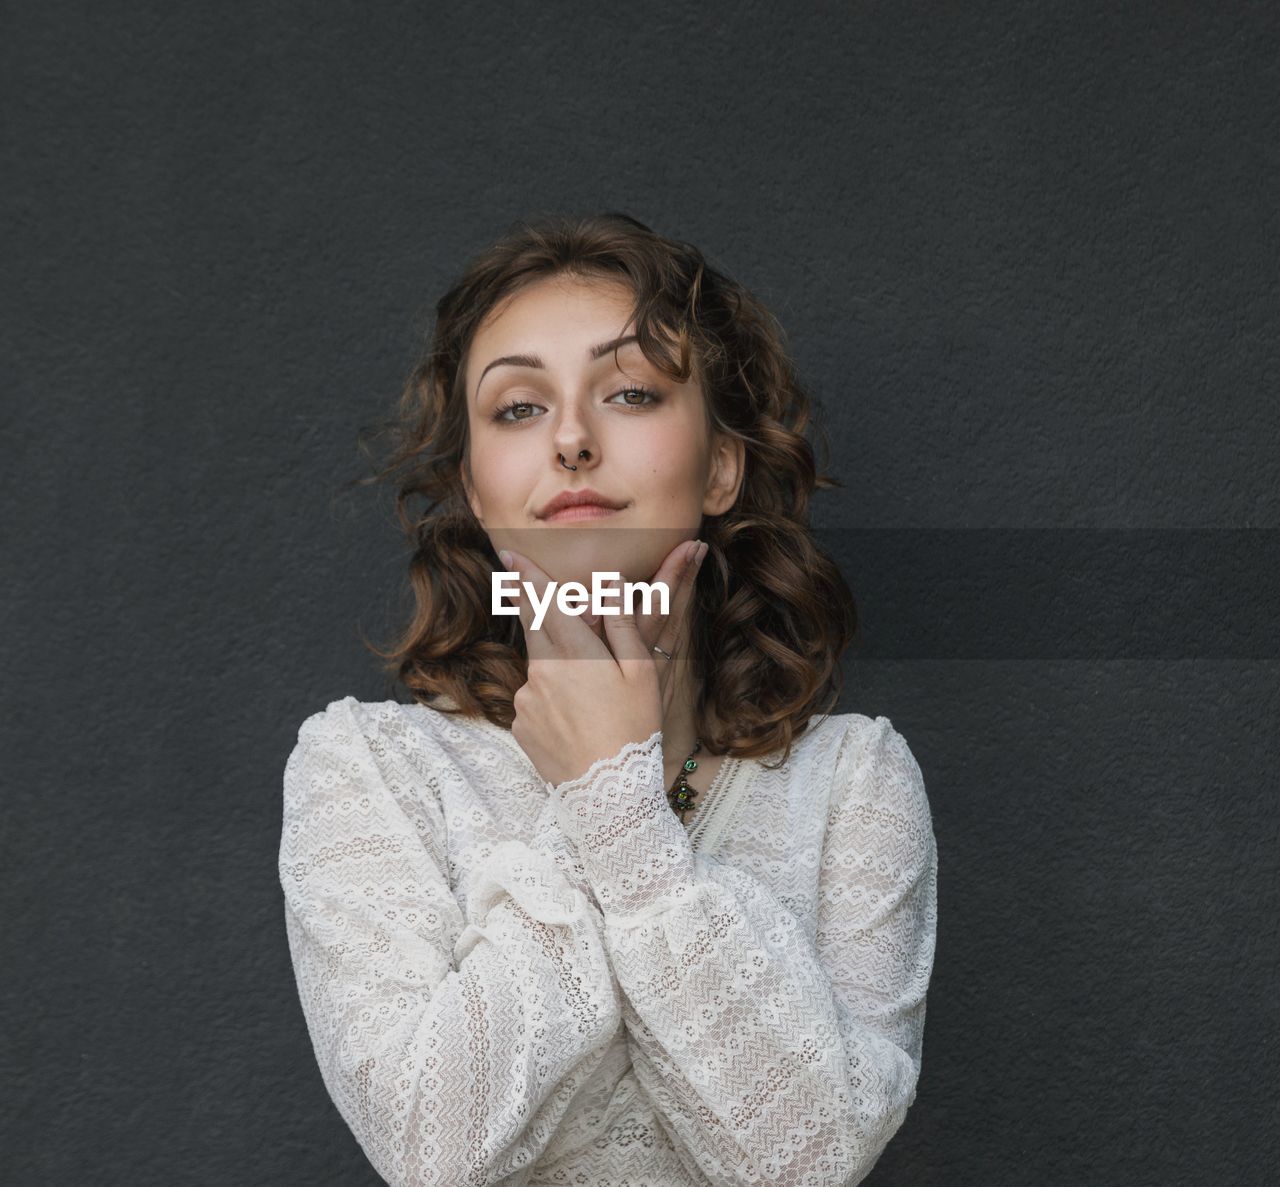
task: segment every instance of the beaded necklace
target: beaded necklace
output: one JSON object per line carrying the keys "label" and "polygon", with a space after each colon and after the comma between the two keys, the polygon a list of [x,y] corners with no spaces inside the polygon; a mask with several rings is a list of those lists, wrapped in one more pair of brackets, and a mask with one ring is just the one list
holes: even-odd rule
{"label": "beaded necklace", "polygon": [[701,739],[695,739],[694,747],[684,762],[675,780],[667,793],[670,806],[679,814],[682,824],[686,813],[694,806],[693,802],[698,792],[687,782],[687,774],[697,770],[698,764],[695,757],[702,749]]}

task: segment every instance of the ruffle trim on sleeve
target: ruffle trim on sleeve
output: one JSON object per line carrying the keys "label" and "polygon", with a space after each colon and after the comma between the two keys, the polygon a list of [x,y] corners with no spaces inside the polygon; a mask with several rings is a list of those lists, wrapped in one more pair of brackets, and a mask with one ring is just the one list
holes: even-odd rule
{"label": "ruffle trim on sleeve", "polygon": [[620,780],[634,779],[634,772],[647,772],[656,753],[661,758],[662,731],[658,730],[642,741],[626,743],[616,755],[595,760],[584,773],[557,785],[548,781],[545,786],[552,795],[562,800],[568,796],[589,786],[600,776],[615,776]]}
{"label": "ruffle trim on sleeve", "polygon": [[686,899],[692,888],[694,873],[693,853],[687,833],[668,803],[664,778],[661,730],[643,741],[626,743],[615,756],[594,762],[583,775],[552,788],[550,793],[563,835],[574,846],[607,922],[616,926],[648,916]]}

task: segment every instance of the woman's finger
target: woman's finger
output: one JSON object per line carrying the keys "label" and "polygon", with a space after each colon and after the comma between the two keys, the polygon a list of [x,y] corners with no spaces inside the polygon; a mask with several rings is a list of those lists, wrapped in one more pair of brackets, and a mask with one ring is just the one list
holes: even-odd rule
{"label": "woman's finger", "polygon": [[[519,598],[521,624],[524,629],[527,652],[530,658],[571,658],[597,656],[603,649],[599,639],[585,621],[572,621],[583,617],[562,612],[557,604],[557,589],[553,589],[550,577],[527,557],[510,549],[500,554],[509,569],[517,572],[522,583]],[[533,595],[523,586],[526,580],[533,588]]]}
{"label": "woman's finger", "polygon": [[[533,630],[534,610],[527,592],[520,583],[515,595],[517,611],[523,631],[528,656],[532,659],[537,655],[545,654],[540,632]],[[522,565],[528,565],[527,559],[505,549],[499,553],[499,560],[507,572],[517,572],[517,578],[522,581],[524,576]]]}
{"label": "woman's finger", "polygon": [[677,618],[688,576],[688,559],[697,552],[699,541],[682,541],[670,550],[651,580],[653,584],[663,582],[669,591],[668,608],[665,614],[658,608],[658,599],[653,599],[654,611],[639,614],[638,619],[642,635],[651,644],[660,642],[660,637],[670,621]]}
{"label": "woman's finger", "polygon": [[637,616],[633,613],[604,614],[605,632],[610,652],[628,681],[642,682],[647,680],[658,681],[658,675],[654,663],[654,657],[640,633]]}
{"label": "woman's finger", "polygon": [[670,612],[666,617],[658,616],[660,623],[657,630],[653,632],[653,643],[674,656],[682,656],[690,637],[691,611],[701,561],[708,547],[704,542],[696,541],[686,546],[683,555],[677,553],[678,573],[671,599]]}

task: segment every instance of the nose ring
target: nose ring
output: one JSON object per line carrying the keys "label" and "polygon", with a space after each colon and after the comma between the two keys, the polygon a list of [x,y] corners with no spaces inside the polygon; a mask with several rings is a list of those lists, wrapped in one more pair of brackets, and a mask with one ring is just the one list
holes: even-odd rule
{"label": "nose ring", "polygon": [[[571,466],[564,461],[564,456],[561,452],[558,456],[562,465],[567,469],[575,471],[578,468],[576,464]],[[580,458],[589,457],[589,450],[583,449],[579,451],[578,457]]]}

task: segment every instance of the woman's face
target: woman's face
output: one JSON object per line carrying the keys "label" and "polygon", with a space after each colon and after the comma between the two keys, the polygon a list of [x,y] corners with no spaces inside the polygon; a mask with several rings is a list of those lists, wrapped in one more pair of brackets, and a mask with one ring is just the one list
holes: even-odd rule
{"label": "woman's face", "polygon": [[[629,288],[617,281],[560,276],[535,281],[494,310],[474,335],[466,360],[470,474],[463,474],[469,503],[496,551],[507,547],[527,556],[557,582],[576,580],[590,588],[592,572],[618,571],[624,580],[650,580],[673,547],[698,535],[704,515],[718,515],[731,508],[742,480],[742,442],[711,432],[701,390],[695,378],[678,384],[647,360],[634,340],[613,349],[614,340],[631,335]],[[559,494],[589,490],[618,506],[616,510],[586,509],[548,515],[547,504]]]}

